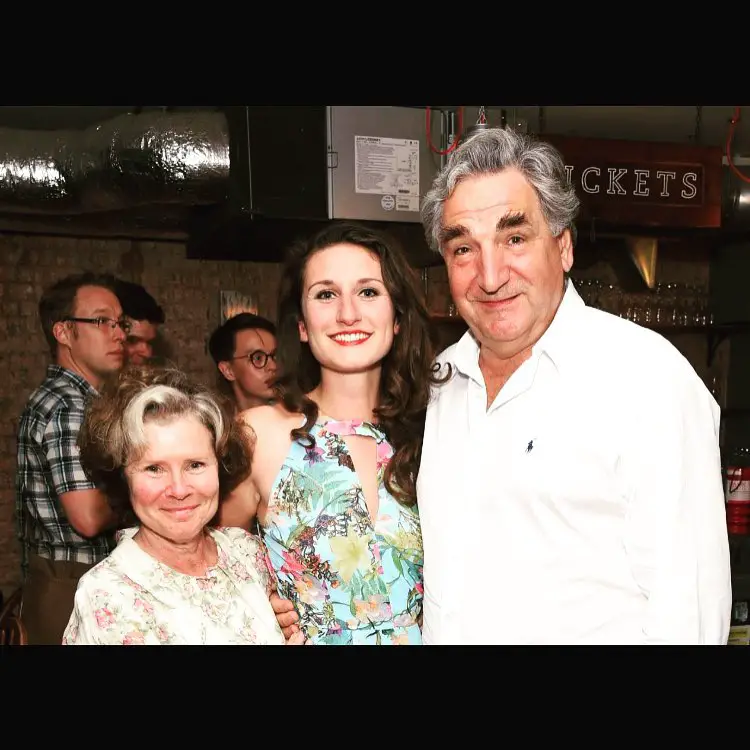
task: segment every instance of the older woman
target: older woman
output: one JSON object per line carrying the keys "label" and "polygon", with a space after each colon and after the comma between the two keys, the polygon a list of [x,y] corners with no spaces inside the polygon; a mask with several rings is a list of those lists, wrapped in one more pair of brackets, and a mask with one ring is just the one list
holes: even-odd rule
{"label": "older woman", "polygon": [[210,391],[178,371],[131,368],[90,404],[79,439],[82,462],[94,480],[102,486],[125,525],[134,524],[119,533],[119,544],[110,556],[82,576],[76,592],[74,609],[63,638],[63,644],[281,644],[285,643],[267,596],[274,588],[261,541],[242,529],[211,527],[222,498],[249,475],[251,452],[225,405]]}

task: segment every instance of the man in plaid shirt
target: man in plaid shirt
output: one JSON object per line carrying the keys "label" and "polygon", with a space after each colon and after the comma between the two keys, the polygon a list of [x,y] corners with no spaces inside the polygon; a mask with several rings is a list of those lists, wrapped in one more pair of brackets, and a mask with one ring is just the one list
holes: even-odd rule
{"label": "man in plaid shirt", "polygon": [[121,370],[124,360],[124,342],[128,328],[115,292],[117,280],[111,276],[87,272],[62,279],[44,292],[39,304],[39,317],[55,363],[48,366],[45,381],[32,393],[20,418],[18,434],[17,491],[16,509],[24,572],[23,617],[31,644],[59,644],[71,613],[78,580],[86,571],[106,557],[114,547],[111,531],[115,518],[104,495],[88,478],[80,462],[77,441],[87,401],[105,379]]}

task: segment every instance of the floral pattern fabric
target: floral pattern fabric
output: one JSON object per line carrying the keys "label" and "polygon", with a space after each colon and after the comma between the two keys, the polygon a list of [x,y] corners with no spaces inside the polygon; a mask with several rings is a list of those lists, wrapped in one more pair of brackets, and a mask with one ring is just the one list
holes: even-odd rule
{"label": "floral pattern fabric", "polygon": [[219,561],[202,576],[192,576],[180,573],[158,561],[143,550],[133,539],[138,528],[119,531],[119,544],[111,555],[82,576],[76,592],[74,609],[63,637],[63,645],[220,645],[283,644],[284,640],[268,598],[273,584],[264,547],[258,538],[239,528],[222,528],[209,530],[217,545]]}
{"label": "floral pattern fabric", "polygon": [[[403,506],[387,490],[383,481],[385,469],[394,451],[379,427],[364,421],[328,421],[316,423],[310,431],[314,442],[309,448],[295,441],[273,485],[263,533],[270,560],[277,575],[279,595],[294,602],[304,634],[315,644],[404,645],[421,644],[420,620],[423,596],[422,577],[423,557],[421,532],[417,507]],[[378,515],[374,525],[368,511],[362,487],[343,437],[351,434],[373,438],[377,445]]]}

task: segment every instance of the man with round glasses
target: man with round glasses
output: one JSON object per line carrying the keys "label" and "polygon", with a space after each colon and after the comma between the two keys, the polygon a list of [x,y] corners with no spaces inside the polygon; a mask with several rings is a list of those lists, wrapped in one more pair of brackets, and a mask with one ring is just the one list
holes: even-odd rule
{"label": "man with round glasses", "polygon": [[276,376],[276,327],[270,320],[251,313],[240,313],[227,320],[212,333],[208,342],[208,349],[219,371],[222,384],[229,388],[238,411],[268,403],[274,396],[272,385]]}
{"label": "man with round glasses", "polygon": [[63,278],[44,291],[39,303],[39,318],[54,361],[47,368],[45,380],[31,395],[19,420],[16,486],[16,511],[24,577],[22,614],[31,645],[59,645],[71,612],[78,579],[90,568],[105,558],[114,547],[110,531],[116,520],[104,494],[87,476],[80,462],[77,441],[87,400],[96,394],[102,383],[122,369],[124,361],[124,343],[129,327],[115,292],[116,278],[87,272]]}

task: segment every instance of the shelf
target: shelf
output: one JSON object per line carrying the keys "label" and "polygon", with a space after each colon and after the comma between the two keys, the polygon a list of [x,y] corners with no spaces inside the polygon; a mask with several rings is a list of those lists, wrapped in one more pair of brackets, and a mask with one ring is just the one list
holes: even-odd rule
{"label": "shelf", "polygon": [[[719,335],[725,336],[735,333],[750,333],[750,322],[742,322],[738,323],[728,323],[705,325],[658,325],[639,323],[643,327],[653,330],[663,335],[696,334]],[[453,315],[432,313],[429,317],[431,321],[439,323],[458,323],[467,325],[460,315]]]}
{"label": "shelf", "polygon": [[722,409],[721,412],[722,418],[740,416],[744,414],[750,414],[750,407],[728,407]]}
{"label": "shelf", "polygon": [[741,322],[737,323],[726,323],[706,325],[662,325],[640,324],[645,327],[658,332],[664,335],[671,334],[675,335],[680,333],[691,334],[711,333],[718,334],[729,335],[733,333],[750,333],[750,322]]}
{"label": "shelf", "polygon": [[[722,323],[707,325],[656,325],[639,323],[642,327],[647,328],[667,337],[681,335],[704,335],[708,337],[708,366],[710,367],[718,347],[729,335],[740,333],[750,333],[750,322],[735,322],[731,323]],[[467,327],[466,322],[458,315],[451,315],[434,313],[429,315],[431,321],[439,325],[461,326]]]}
{"label": "shelf", "polygon": [[718,346],[730,335],[738,333],[750,333],[750,322],[719,323],[707,325],[667,326],[640,324],[666,337],[687,334],[708,336],[708,348],[707,365],[711,367]]}

